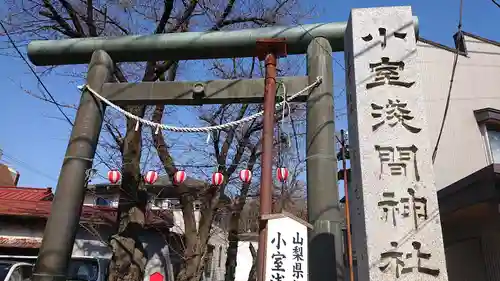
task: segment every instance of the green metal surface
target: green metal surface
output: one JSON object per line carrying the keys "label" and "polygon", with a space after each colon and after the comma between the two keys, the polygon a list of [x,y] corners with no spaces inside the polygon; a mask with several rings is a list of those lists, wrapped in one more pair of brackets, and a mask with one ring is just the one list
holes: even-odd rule
{"label": "green metal surface", "polygon": [[[104,50],[110,55],[114,62],[127,62],[173,60],[186,60],[243,57],[251,57],[255,56],[256,39],[286,38],[288,54],[302,54],[306,52],[308,45],[314,37],[323,37],[329,40],[333,52],[344,51],[344,34],[347,22],[341,23],[311,24],[290,27],[286,26],[280,26],[230,31],[196,32],[177,33],[153,35],[139,35],[133,36],[88,38],[74,39],[33,41],[28,46],[28,56],[32,63],[39,66],[48,65],[85,64],[89,62],[93,52],[97,50]],[[418,35],[418,19],[414,16],[414,26]]]}

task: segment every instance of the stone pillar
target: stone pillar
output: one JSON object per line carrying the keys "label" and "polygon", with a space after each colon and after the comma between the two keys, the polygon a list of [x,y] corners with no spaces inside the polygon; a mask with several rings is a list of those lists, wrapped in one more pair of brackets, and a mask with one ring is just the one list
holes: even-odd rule
{"label": "stone pillar", "polygon": [[319,75],[323,78],[322,83],[311,91],[307,101],[307,129],[306,144],[308,220],[314,226],[309,237],[309,256],[310,280],[319,281],[338,281],[343,280],[344,266],[342,256],[342,246],[343,242],[341,229],[342,215],[340,211],[339,204],[337,181],[337,162],[335,154],[335,121],[334,114],[333,81],[332,50],[328,40],[322,37],[313,39],[307,50],[307,72],[309,79],[309,83],[313,83]]}
{"label": "stone pillar", "polygon": [[386,280],[448,280],[443,245],[441,225],[431,157],[432,150],[429,140],[422,86],[417,59],[416,39],[410,7],[384,7],[352,10],[345,36],[346,77],[348,90],[347,96],[351,160],[355,205],[353,209],[355,246],[358,263],[359,280],[365,281]]}

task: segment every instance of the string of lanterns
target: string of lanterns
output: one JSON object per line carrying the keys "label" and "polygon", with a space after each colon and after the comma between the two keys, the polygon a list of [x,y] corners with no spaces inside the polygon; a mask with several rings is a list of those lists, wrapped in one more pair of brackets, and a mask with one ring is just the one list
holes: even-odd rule
{"label": "string of lanterns", "polygon": [[[287,168],[281,167],[276,169],[276,176],[278,181],[283,183],[287,181],[289,173]],[[152,170],[147,172],[144,176],[144,181],[148,184],[153,184],[157,181],[159,177],[158,172]],[[180,170],[175,173],[173,177],[173,181],[174,185],[178,185],[182,184],[186,180],[187,176],[185,171]],[[248,169],[244,169],[239,172],[239,179],[243,182],[247,184],[251,182],[252,178],[252,172]],[[114,184],[118,183],[121,179],[121,175],[120,171],[116,170],[110,170],[107,175],[110,183]],[[224,182],[224,175],[220,172],[214,172],[211,179],[212,185],[217,186],[221,186]]]}
{"label": "string of lanterns", "polygon": [[[115,184],[119,182],[121,180],[122,176],[120,171],[116,170],[110,170],[107,175],[109,180],[111,184]],[[154,184],[157,180],[159,177],[158,173],[155,171],[148,171],[144,176],[144,181],[149,184]]]}

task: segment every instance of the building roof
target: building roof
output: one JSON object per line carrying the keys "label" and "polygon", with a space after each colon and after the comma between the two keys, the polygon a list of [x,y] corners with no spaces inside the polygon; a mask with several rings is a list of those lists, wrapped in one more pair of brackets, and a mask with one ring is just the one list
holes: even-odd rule
{"label": "building roof", "polygon": [[451,184],[437,191],[440,212],[442,215],[450,213],[484,202],[488,202],[497,200],[498,196],[497,186],[500,181],[500,164],[491,164]]}
{"label": "building roof", "polygon": [[[452,47],[447,46],[445,45],[419,36],[418,41],[432,46],[440,49],[455,53],[457,52],[456,46]],[[488,39],[483,37],[469,32],[463,31],[462,30],[462,34],[467,37],[468,37],[496,46],[500,47],[500,42],[493,40]],[[459,52],[459,55],[466,56],[467,54],[463,52]]]}
{"label": "building roof", "polygon": [[[12,216],[28,218],[36,218],[45,219],[49,217],[53,198],[52,192],[50,188],[0,187],[0,216]],[[81,222],[89,223],[113,225],[117,220],[117,208],[97,206],[82,206]],[[173,213],[169,210],[156,210],[146,212],[146,226],[155,228],[170,227],[173,225]]]}
{"label": "building roof", "polygon": [[37,201],[52,200],[53,194],[51,188],[29,188],[25,187],[5,186],[0,186],[0,200],[10,200],[33,201]]}

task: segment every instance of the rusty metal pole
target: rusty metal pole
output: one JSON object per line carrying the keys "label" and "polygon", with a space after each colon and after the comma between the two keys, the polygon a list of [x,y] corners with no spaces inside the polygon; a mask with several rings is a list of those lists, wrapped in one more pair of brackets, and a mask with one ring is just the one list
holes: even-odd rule
{"label": "rusty metal pole", "polygon": [[351,233],[350,210],[350,206],[348,188],[348,183],[349,179],[348,176],[348,172],[346,162],[346,145],[345,134],[344,130],[341,130],[341,140],[340,138],[342,153],[343,180],[344,183],[345,209],[347,240],[348,255],[349,275],[349,280],[354,281],[353,261],[352,250],[352,237]]}
{"label": "rusty metal pole", "polygon": [[[275,107],[276,91],[277,58],[286,56],[286,42],[282,39],[263,39],[257,41],[257,57],[265,62],[265,78],[264,101],[263,127],[262,138],[261,172],[260,193],[260,216],[266,215],[271,213],[272,209],[273,178],[272,163]],[[266,268],[265,261],[266,257],[267,221],[260,220],[258,256],[258,272],[257,281],[264,281]]]}

